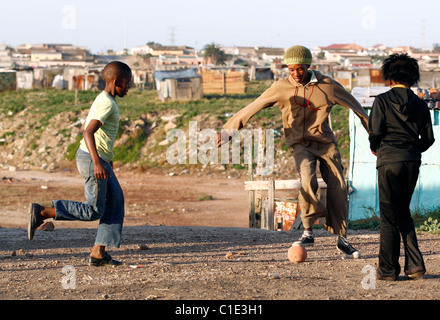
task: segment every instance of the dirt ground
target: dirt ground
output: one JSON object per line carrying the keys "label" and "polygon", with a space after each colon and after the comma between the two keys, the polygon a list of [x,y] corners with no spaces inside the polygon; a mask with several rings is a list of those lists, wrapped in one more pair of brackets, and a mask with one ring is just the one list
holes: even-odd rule
{"label": "dirt ground", "polygon": [[[123,232],[123,244],[119,249],[108,248],[110,255],[124,263],[117,267],[88,267],[87,259],[96,233],[97,222],[54,222],[54,231],[37,230],[33,241],[27,241],[27,206],[29,202],[50,203],[51,199],[62,198],[83,201],[83,183],[74,168],[53,173],[32,171],[0,171],[0,300],[165,300],[176,302],[167,312],[174,314],[184,311],[179,300],[191,301],[253,301],[252,305],[258,305],[258,301],[299,300],[438,300],[440,296],[440,235],[419,234],[419,242],[428,271],[420,280],[410,281],[401,276],[397,282],[376,281],[373,270],[377,265],[379,236],[377,232],[349,230],[349,241],[363,253],[360,259],[345,259],[335,249],[336,237],[322,230],[316,230],[316,245],[308,250],[306,262],[294,264],[287,259],[287,252],[292,242],[300,236],[301,230],[285,232],[248,229],[248,196],[243,187],[244,178],[229,178],[225,175],[198,177],[187,175],[168,176],[143,172],[117,172],[126,197],[126,217]],[[221,311],[218,307],[210,313]],[[222,312],[232,311],[223,307]]]}

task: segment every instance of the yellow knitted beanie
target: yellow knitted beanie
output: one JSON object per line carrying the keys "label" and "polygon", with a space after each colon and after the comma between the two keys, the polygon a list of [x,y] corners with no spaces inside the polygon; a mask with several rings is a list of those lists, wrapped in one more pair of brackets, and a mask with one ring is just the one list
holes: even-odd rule
{"label": "yellow knitted beanie", "polygon": [[312,61],[312,56],[311,51],[307,48],[303,46],[294,46],[289,48],[285,53],[284,58],[284,60],[287,65],[294,64],[298,64],[311,65]]}

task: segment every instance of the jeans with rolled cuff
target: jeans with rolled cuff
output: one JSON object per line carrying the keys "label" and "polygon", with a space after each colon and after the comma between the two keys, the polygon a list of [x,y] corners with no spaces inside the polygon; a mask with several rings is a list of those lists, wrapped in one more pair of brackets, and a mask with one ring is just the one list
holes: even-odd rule
{"label": "jeans with rolled cuff", "polygon": [[77,167],[81,176],[85,179],[85,196],[87,201],[83,203],[69,200],[54,200],[53,202],[56,212],[56,216],[55,220],[70,220],[91,221],[100,220],[95,241],[95,245],[120,247],[122,234],[122,229],[125,211],[124,206],[124,196],[120,185],[113,171],[111,164],[101,159],[102,164],[110,176],[105,179],[96,179],[94,175],[94,165],[89,153],[79,149],[76,156]]}

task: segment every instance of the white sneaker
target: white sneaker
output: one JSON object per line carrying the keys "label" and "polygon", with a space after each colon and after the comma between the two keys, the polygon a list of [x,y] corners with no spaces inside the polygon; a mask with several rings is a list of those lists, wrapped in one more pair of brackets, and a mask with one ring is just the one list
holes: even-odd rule
{"label": "white sneaker", "polygon": [[307,236],[303,235],[300,239],[294,242],[293,245],[301,246],[306,247],[310,247],[314,246],[314,237],[312,236]]}
{"label": "white sneaker", "polygon": [[351,245],[345,237],[339,236],[338,239],[337,246],[336,246],[339,252],[344,253],[345,253],[346,257],[346,258],[350,258],[357,259],[361,257],[361,253]]}

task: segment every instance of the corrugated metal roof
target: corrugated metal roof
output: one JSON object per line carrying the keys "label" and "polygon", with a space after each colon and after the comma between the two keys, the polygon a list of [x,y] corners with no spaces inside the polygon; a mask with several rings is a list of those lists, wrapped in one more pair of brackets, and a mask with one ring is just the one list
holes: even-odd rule
{"label": "corrugated metal roof", "polygon": [[181,79],[196,78],[200,78],[201,76],[197,72],[195,69],[187,69],[183,70],[179,70],[161,71],[155,71],[153,77],[157,80],[162,81],[166,79]]}

